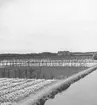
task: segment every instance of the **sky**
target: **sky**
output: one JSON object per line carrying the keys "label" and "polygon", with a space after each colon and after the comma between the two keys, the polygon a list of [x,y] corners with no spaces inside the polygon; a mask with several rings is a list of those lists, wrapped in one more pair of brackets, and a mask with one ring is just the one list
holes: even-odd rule
{"label": "sky", "polygon": [[74,52],[80,52],[97,51],[97,0],[0,0],[0,53],[27,53],[52,52],[63,51],[68,50]]}

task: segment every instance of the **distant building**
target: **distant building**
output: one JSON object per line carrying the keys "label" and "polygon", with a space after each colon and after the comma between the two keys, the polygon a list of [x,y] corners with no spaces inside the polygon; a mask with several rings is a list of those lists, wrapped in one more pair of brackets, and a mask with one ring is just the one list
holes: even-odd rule
{"label": "distant building", "polygon": [[71,52],[67,51],[58,51],[58,55],[61,56],[61,55],[68,56],[72,54]]}

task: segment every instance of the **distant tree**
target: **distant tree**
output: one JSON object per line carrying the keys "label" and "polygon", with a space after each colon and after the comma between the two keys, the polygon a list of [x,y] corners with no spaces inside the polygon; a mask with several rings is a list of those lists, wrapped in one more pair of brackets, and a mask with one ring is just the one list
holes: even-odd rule
{"label": "distant tree", "polygon": [[97,60],[97,54],[96,52],[93,56],[93,59],[96,60]]}

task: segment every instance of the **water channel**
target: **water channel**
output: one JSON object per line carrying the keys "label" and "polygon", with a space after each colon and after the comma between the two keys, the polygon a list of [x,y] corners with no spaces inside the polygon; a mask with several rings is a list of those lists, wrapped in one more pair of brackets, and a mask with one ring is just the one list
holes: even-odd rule
{"label": "water channel", "polygon": [[97,71],[95,71],[93,72],[84,78],[73,84],[66,90],[61,93],[57,94],[54,99],[50,99],[46,101],[45,105],[97,105]]}

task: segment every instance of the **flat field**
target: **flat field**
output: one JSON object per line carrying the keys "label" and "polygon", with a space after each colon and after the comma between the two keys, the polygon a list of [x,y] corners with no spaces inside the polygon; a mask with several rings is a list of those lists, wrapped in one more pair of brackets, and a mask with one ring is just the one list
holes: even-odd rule
{"label": "flat field", "polygon": [[0,100],[1,104],[8,105],[10,105],[11,104],[19,101],[22,100],[30,95],[35,95],[36,93],[37,92],[44,88],[45,87],[46,87],[58,81],[59,80],[53,80],[55,79],[50,80],[40,79],[26,79],[10,78],[11,79],[7,78],[0,78]]}
{"label": "flat field", "polygon": [[[22,68],[18,67],[20,68],[8,67],[10,68],[2,68],[1,73],[4,70],[8,70],[12,71],[13,74],[14,71],[15,70],[20,70],[22,75],[22,78],[0,78],[0,101],[2,104],[0,105],[9,105],[13,103],[18,102],[21,100],[25,99],[26,98],[30,95],[34,95],[39,91],[48,86],[52,86],[51,85],[60,81],[61,81],[60,79],[66,78],[74,74],[84,70],[87,68],[85,67],[40,67],[42,68],[38,67],[32,67],[34,68],[29,67],[25,68],[27,67],[20,67]],[[23,70],[27,70],[27,77],[29,72],[29,71],[33,70],[32,78],[30,79],[28,78],[24,78],[22,72],[23,74]],[[5,77],[7,75],[6,73]],[[11,75],[13,76],[15,75]]]}
{"label": "flat field", "polygon": [[45,79],[55,79],[53,78],[58,79],[66,77],[64,78],[66,78],[74,74],[86,69],[87,68],[89,67],[45,67],[47,66],[43,67],[20,67],[10,66],[8,67],[0,68],[0,77],[3,78],[30,78]]}

